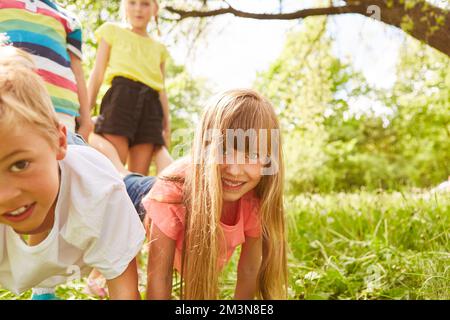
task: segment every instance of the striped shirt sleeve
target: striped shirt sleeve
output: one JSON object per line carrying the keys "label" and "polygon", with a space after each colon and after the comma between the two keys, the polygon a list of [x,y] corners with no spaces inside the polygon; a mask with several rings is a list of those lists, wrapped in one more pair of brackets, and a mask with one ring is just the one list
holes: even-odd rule
{"label": "striped shirt sleeve", "polygon": [[82,33],[81,24],[79,20],[72,14],[66,10],[64,10],[64,13],[67,17],[68,30],[66,39],[67,43],[67,49],[78,57],[82,60]]}

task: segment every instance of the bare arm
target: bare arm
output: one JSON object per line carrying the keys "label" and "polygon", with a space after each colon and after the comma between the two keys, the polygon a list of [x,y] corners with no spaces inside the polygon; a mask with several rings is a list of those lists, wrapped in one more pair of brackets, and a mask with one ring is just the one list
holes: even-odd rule
{"label": "bare arm", "polygon": [[[171,147],[170,146],[170,135],[171,131],[170,124],[170,113],[168,100],[167,95],[165,89],[164,89],[159,92],[159,98],[161,102],[163,111],[163,135],[166,145],[167,148]],[[165,81],[165,63],[161,63],[161,70],[163,77],[163,81]]]}
{"label": "bare arm", "polygon": [[125,271],[119,276],[111,280],[107,280],[107,284],[111,301],[112,300],[140,300],[140,295],[138,289],[138,279],[136,259],[133,259],[130,263]]}
{"label": "bare arm", "polygon": [[150,234],[151,235],[150,239],[148,260],[147,289],[147,299],[167,300],[171,299],[173,266],[175,250],[175,241],[164,234],[156,225],[152,224]]}
{"label": "bare arm", "polygon": [[81,60],[71,52],[69,51],[71,62],[71,68],[76,80],[77,88],[77,93],[80,106],[79,113],[80,113],[79,120],[80,127],[79,128],[78,133],[82,135],[87,142],[90,133],[93,129],[93,124],[90,118],[90,109],[87,90],[82,64]]}
{"label": "bare arm", "polygon": [[258,238],[246,237],[245,242],[243,243],[238,266],[238,271],[237,282],[235,292],[235,299],[241,300],[242,299],[254,299],[255,297],[257,285],[257,278],[261,263],[262,251],[262,242],[260,237]]}
{"label": "bare arm", "polygon": [[109,61],[110,53],[110,47],[107,42],[102,38],[98,46],[97,52],[96,59],[93,70],[91,73],[88,83],[88,97],[89,105],[91,108],[95,105],[99,89],[103,81],[105,72]]}

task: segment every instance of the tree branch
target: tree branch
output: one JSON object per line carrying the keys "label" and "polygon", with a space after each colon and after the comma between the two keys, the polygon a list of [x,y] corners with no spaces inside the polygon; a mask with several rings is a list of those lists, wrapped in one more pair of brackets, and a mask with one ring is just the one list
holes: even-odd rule
{"label": "tree branch", "polygon": [[228,7],[219,9],[206,11],[194,10],[191,11],[178,9],[170,6],[165,7],[166,10],[179,16],[176,20],[181,20],[194,17],[198,18],[211,17],[226,14],[231,14],[237,17],[264,20],[291,20],[303,18],[310,16],[315,16],[339,14],[350,13],[359,13],[363,14],[366,13],[366,6],[362,5],[351,5],[351,6],[315,8],[299,10],[291,13],[265,14],[254,13],[241,11],[229,6]]}
{"label": "tree branch", "polygon": [[[237,17],[264,20],[289,20],[300,19],[312,16],[335,15],[352,13],[372,17],[372,11],[368,10],[370,6],[374,5],[380,7],[380,17],[381,21],[389,25],[399,28],[419,40],[424,42],[450,57],[450,11],[436,7],[424,0],[418,0],[413,6],[404,4],[402,0],[346,0],[346,5],[336,7],[310,8],[288,13],[255,13],[238,10],[229,5],[223,8],[212,10],[184,10],[175,8],[171,6],[164,7],[168,12],[178,15],[177,20],[182,20],[188,18],[201,18],[212,17],[227,14],[231,14]],[[413,22],[412,25],[405,23],[405,19]]]}

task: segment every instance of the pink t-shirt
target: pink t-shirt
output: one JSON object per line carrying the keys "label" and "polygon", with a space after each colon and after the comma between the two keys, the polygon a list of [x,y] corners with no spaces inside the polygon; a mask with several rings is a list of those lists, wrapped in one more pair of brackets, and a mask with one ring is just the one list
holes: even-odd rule
{"label": "pink t-shirt", "polygon": [[[174,264],[175,268],[179,271],[181,270],[181,255],[184,237],[186,208],[183,203],[183,183],[158,179],[151,190],[143,200],[143,204],[153,223],[168,237],[176,241],[176,246]],[[222,267],[228,262],[237,246],[245,242],[245,237],[260,237],[261,233],[261,225],[259,213],[260,202],[253,190],[252,190],[239,199],[236,207],[238,211],[236,215],[236,219],[234,225],[228,225],[222,222],[220,224],[224,234],[224,243],[219,247],[227,249],[221,251],[219,255],[219,266]],[[188,165],[185,161],[181,162],[177,161],[162,173],[166,176],[175,176],[184,178],[186,169]]]}

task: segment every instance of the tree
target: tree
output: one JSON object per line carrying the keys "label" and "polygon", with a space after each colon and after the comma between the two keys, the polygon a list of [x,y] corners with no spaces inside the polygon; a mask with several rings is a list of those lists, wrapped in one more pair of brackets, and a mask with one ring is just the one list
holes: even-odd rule
{"label": "tree", "polygon": [[403,163],[399,167],[399,171],[410,180],[413,184],[423,186],[432,186],[447,178],[450,173],[450,79],[448,71],[450,67],[450,59],[446,56],[425,47],[416,41],[409,41],[406,48],[401,53],[397,70],[397,81],[393,89],[392,98],[385,99],[387,104],[396,111],[395,116],[392,120],[390,126],[395,132],[397,140],[393,154],[401,155]]}
{"label": "tree", "polygon": [[346,58],[334,56],[331,47],[332,40],[326,32],[326,19],[322,17],[308,18],[289,35],[283,51],[267,70],[258,75],[255,87],[270,99],[278,111],[284,133],[284,148],[286,160],[287,193],[310,192],[349,191],[363,187],[369,190],[380,188],[394,190],[407,186],[424,188],[435,185],[449,175],[450,161],[450,92],[450,58],[410,37],[401,49],[397,70],[397,81],[393,87],[381,89],[367,82],[362,74],[353,69]]}
{"label": "tree", "polygon": [[326,18],[321,17],[307,18],[300,29],[288,35],[285,46],[279,58],[272,63],[268,70],[259,74],[255,86],[260,91],[272,102],[279,114],[284,138],[283,142],[286,159],[286,178],[288,192],[313,191],[321,184],[317,178],[328,175],[322,171],[327,161],[327,157],[324,151],[328,137],[324,129],[323,123],[325,110],[333,103],[333,97],[337,82],[342,75],[337,73],[344,68],[336,58],[331,55],[331,45],[332,41],[326,33],[327,22]]}
{"label": "tree", "polygon": [[222,0],[223,6],[212,9],[212,4],[218,1],[197,0],[199,1],[190,1],[191,5],[174,1],[168,1],[164,9],[175,15],[172,19],[178,21],[189,18],[201,18],[212,17],[227,14],[231,14],[237,17],[266,20],[289,20],[300,19],[311,16],[336,15],[354,13],[380,20],[387,24],[401,29],[408,34],[449,56],[450,56],[450,13],[448,0],[441,0],[442,7],[431,4],[431,0],[355,0],[335,1],[340,4],[332,5],[333,1],[329,1],[330,5],[322,7],[304,9],[289,13],[282,12],[282,0],[280,0],[280,13],[253,13],[239,10]]}

